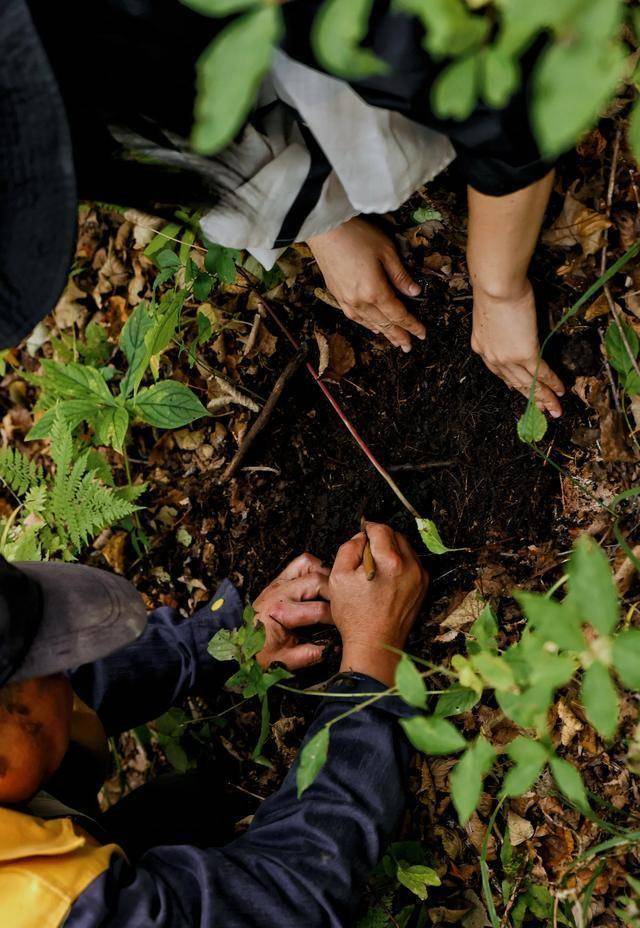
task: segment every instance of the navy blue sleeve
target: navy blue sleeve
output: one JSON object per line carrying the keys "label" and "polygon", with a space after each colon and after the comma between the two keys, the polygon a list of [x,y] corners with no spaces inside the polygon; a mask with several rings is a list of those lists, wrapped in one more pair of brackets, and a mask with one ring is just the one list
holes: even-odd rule
{"label": "navy blue sleeve", "polygon": [[[218,588],[210,603],[200,609],[189,619],[183,619],[176,610],[166,607],[159,608],[150,613],[147,626],[141,636],[126,647],[104,659],[80,666],[70,673],[71,684],[77,695],[97,712],[108,734],[115,734],[158,717],[179,703],[197,687],[219,688],[233,671],[232,665],[214,660],[207,652],[208,641],[221,628],[236,628],[242,622],[242,603],[238,592],[227,579]],[[210,608],[221,599],[224,603],[214,611]]]}
{"label": "navy blue sleeve", "polygon": [[[409,747],[396,716],[414,712],[395,698],[387,698],[336,723],[332,728],[328,759],[321,773],[299,801],[296,794],[296,761],[279,790],[262,804],[246,834],[221,849],[202,849],[190,846],[158,847],[146,853],[134,868],[119,858],[81,894],[72,907],[65,928],[132,926],[139,928],[295,928],[343,928],[351,922],[365,881],[397,827],[405,802]],[[309,730],[307,739],[351,704],[351,700],[327,698]],[[356,692],[380,691],[382,685],[361,675],[346,675],[335,687]]]}

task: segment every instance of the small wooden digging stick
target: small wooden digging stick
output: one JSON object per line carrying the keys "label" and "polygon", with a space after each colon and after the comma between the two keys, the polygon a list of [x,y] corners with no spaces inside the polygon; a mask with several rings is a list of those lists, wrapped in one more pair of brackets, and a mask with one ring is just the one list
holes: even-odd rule
{"label": "small wooden digging stick", "polygon": [[363,553],[362,563],[365,571],[366,579],[369,581],[373,580],[376,574],[376,565],[372,553],[369,539],[366,527],[366,521],[364,515],[362,515],[360,523],[360,530],[364,533],[366,541]]}
{"label": "small wooden digging stick", "polygon": [[219,480],[223,483],[226,482],[234,476],[256,438],[266,425],[287,383],[299,368],[305,358],[305,353],[302,349],[292,358],[278,378],[270,395],[253,424],[244,437],[238,450]]}

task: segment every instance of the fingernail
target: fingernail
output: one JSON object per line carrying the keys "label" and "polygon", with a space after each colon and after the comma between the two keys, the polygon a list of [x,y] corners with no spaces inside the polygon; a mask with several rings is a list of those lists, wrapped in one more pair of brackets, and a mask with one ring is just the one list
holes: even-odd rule
{"label": "fingernail", "polygon": [[426,332],[421,334],[420,335],[419,333],[417,337],[421,340],[425,340],[426,338]]}
{"label": "fingernail", "polygon": [[403,344],[401,346],[403,352],[405,353],[409,353],[411,350],[411,345]]}
{"label": "fingernail", "polygon": [[550,413],[552,417],[558,419],[561,415],[561,411],[554,409],[550,409]]}

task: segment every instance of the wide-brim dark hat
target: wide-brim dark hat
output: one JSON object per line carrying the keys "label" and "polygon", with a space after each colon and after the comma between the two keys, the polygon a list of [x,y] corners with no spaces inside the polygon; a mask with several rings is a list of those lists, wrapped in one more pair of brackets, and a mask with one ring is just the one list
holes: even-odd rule
{"label": "wide-brim dark hat", "polygon": [[4,558],[0,558],[0,685],[60,673],[107,656],[136,639],[145,628],[147,620],[146,608],[138,592],[125,578],[97,568],[61,562],[25,562],[9,564]]}
{"label": "wide-brim dark hat", "polygon": [[64,107],[57,83],[33,22],[25,0],[0,0],[0,348],[16,346],[55,305],[65,285],[73,256],[77,206],[71,138]]}

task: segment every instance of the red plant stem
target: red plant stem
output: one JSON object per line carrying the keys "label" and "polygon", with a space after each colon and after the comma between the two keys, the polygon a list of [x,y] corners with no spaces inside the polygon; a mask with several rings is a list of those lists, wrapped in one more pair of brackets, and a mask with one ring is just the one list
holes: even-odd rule
{"label": "red plant stem", "polygon": [[[386,482],[403,505],[415,519],[421,518],[417,511],[404,495],[391,476],[376,458],[336,400],[326,384],[322,380],[311,363],[307,360],[306,368],[319,388],[338,416],[340,420],[371,464]],[[260,295],[256,294],[259,304],[269,315],[296,351],[300,351],[300,345],[269,304]]]}

